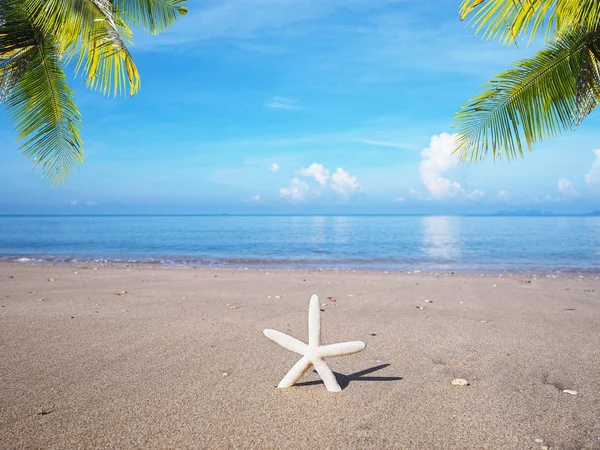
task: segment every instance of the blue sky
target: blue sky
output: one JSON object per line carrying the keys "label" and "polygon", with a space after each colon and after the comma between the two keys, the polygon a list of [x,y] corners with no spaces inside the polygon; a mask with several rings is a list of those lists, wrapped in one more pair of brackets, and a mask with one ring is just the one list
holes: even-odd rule
{"label": "blue sky", "polygon": [[509,67],[513,60],[530,55],[534,49],[507,47],[475,37],[472,29],[457,19],[458,0],[430,2],[379,0],[211,0],[189,2],[189,14],[163,35],[152,37],[138,33],[132,51],[142,76],[142,90],[135,98],[110,99],[86,90],[79,78],[72,81],[84,119],[85,165],[72,175],[65,187],[52,188],[19,152],[15,133],[4,111],[0,119],[0,136],[4,145],[0,173],[0,213],[487,213],[502,210],[532,209],[565,213],[579,213],[600,209],[600,165],[599,112],[594,112],[577,131],[539,145],[522,160],[459,166],[450,154],[453,113],[492,75]]}

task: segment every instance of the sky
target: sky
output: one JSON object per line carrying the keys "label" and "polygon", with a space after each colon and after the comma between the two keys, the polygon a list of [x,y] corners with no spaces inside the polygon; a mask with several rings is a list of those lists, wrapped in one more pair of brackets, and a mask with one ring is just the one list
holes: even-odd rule
{"label": "sky", "polygon": [[576,131],[536,145],[523,159],[459,165],[452,151],[454,140],[453,115],[493,75],[508,68],[514,60],[531,55],[541,45],[510,47],[480,39],[469,25],[457,19],[459,0],[416,2],[397,0],[188,0],[189,13],[166,32],[156,37],[138,32],[131,51],[142,76],[141,92],[133,98],[108,98],[86,89],[81,79],[68,72],[84,122],[85,164],[72,174],[64,187],[52,187],[18,150],[17,136],[5,111],[0,116],[1,161],[0,166],[0,214],[215,214],[352,214],[371,213],[394,214],[456,214],[527,210],[574,214],[600,210],[600,112],[594,111]]}

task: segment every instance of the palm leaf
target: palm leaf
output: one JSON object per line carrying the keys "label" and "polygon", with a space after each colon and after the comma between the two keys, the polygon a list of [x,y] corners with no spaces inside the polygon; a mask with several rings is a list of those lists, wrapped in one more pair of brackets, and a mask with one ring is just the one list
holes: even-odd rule
{"label": "palm leaf", "polygon": [[67,63],[76,56],[76,73],[85,72],[88,87],[99,90],[106,94],[119,95],[128,89],[130,96],[138,92],[140,85],[140,78],[135,64],[121,33],[130,43],[132,36],[131,31],[118,15],[118,11],[111,0],[25,0],[28,13],[33,23],[47,33],[51,33],[60,44]]}
{"label": "palm leaf", "polygon": [[115,7],[121,12],[126,22],[136,27],[141,27],[149,31],[153,34],[158,34],[171,25],[180,17],[187,13],[187,7],[183,6],[187,0],[115,0]]}
{"label": "palm leaf", "polygon": [[[25,60],[25,67],[18,78],[12,80],[13,84],[3,100],[19,134],[19,140],[24,142],[21,149],[26,156],[35,160],[35,165],[41,167],[45,177],[55,183],[64,182],[74,165],[83,161],[83,153],[79,130],[81,126],[81,117],[74,101],[74,93],[67,83],[66,76],[61,67],[60,58],[60,47],[51,36],[45,35],[40,29],[35,27],[21,15],[19,25],[21,35],[29,35],[28,46],[23,48],[19,57]],[[2,38],[8,40],[11,34],[10,26],[1,29]],[[19,7],[10,12],[14,16],[19,16]]]}
{"label": "palm leaf", "polygon": [[19,13],[19,9],[14,0],[11,2],[0,3],[0,103],[9,94],[14,86],[22,76],[27,66],[36,42],[34,33],[29,24],[23,15]]}
{"label": "palm leaf", "polygon": [[577,99],[576,101],[577,107],[574,120],[576,127],[587,117],[600,101],[600,39],[590,39],[589,44],[586,50],[583,54],[583,63],[577,90]]}
{"label": "palm leaf", "polygon": [[531,42],[539,31],[545,30],[545,38],[549,41],[559,37],[571,30],[577,29],[589,32],[597,29],[600,24],[600,2],[596,0],[462,0],[459,11],[461,21],[471,16],[471,21],[477,32],[487,39],[496,39],[504,43],[512,43],[520,36],[525,36]]}
{"label": "palm leaf", "polygon": [[125,34],[126,38],[131,40],[131,32],[119,18],[111,22],[107,20],[99,20],[95,22],[86,39],[82,39],[76,67],[77,72],[83,70],[86,74],[86,80],[88,87],[99,90],[106,94],[120,95],[128,87],[130,96],[136,95],[140,87],[140,78],[137,68],[121,34]]}
{"label": "palm leaf", "polygon": [[598,50],[600,43],[600,33],[575,32],[566,35],[532,57],[515,63],[514,68],[496,76],[479,96],[469,101],[455,117],[459,127],[459,136],[456,149],[462,161],[483,159],[491,152],[493,158],[499,157],[503,152],[508,160],[523,155],[523,138],[530,150],[533,143],[556,135],[565,130],[574,128],[598,103],[600,58]]}

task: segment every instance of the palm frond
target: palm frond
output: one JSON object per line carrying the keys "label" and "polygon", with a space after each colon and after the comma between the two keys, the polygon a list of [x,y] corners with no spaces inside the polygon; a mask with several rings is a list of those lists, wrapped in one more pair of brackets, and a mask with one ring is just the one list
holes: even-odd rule
{"label": "palm frond", "polygon": [[140,85],[140,78],[136,66],[123,38],[122,33],[129,42],[132,38],[132,33],[119,16],[111,0],[25,0],[27,11],[33,23],[47,33],[51,33],[61,45],[61,50],[66,61],[76,58],[76,71],[85,73],[88,87],[99,90],[106,94],[119,95],[128,89],[131,96],[138,92]]}
{"label": "palm frond", "polygon": [[122,12],[125,21],[135,27],[141,27],[153,34],[158,34],[174,23],[179,17],[184,16],[187,12],[187,7],[183,6],[187,0],[115,0],[115,7]]}
{"label": "palm frond", "polygon": [[545,31],[545,37],[548,42],[574,29],[590,32],[597,29],[600,24],[600,2],[596,0],[462,0],[459,11],[461,21],[470,16],[472,25],[485,39],[495,39],[505,43],[512,43],[520,36],[524,36],[531,42],[539,31]]}
{"label": "palm frond", "polygon": [[128,86],[130,96],[136,95],[140,87],[140,76],[134,61],[120,32],[125,32],[125,37],[131,40],[130,30],[118,20],[110,22],[106,20],[98,20],[94,24],[86,39],[82,39],[79,54],[76,65],[76,72],[83,71],[86,75],[86,82],[89,88],[99,90],[105,94],[120,95]]}
{"label": "palm frond", "polygon": [[[44,176],[54,183],[64,182],[74,165],[83,161],[82,143],[80,137],[81,117],[74,101],[74,93],[67,83],[66,76],[61,67],[59,46],[52,37],[45,34],[26,20],[22,14],[19,31],[30,36],[29,45],[18,54],[20,58],[26,58],[26,64],[18,79],[14,79],[11,88],[6,94],[3,101],[8,110],[18,132],[20,141],[25,141],[21,147],[24,154],[35,161],[35,165],[42,168]],[[8,39],[7,27],[3,27],[1,31],[2,37]],[[19,11],[13,11],[17,16]]]}
{"label": "palm frond", "polygon": [[[574,120],[574,125],[577,126],[587,117],[600,101],[600,39],[589,39],[589,44],[586,50],[583,54],[583,63],[577,88],[576,110]],[[600,37],[600,32],[596,34]]]}
{"label": "palm frond", "polygon": [[19,13],[19,7],[15,2],[16,0],[6,1],[0,4],[0,103],[10,93],[15,84],[22,76],[28,64],[32,52],[36,43],[35,37],[31,28],[25,17]]}
{"label": "palm frond", "polygon": [[503,153],[509,160],[523,155],[523,138],[529,150],[534,143],[573,128],[595,107],[598,101],[600,59],[597,58],[600,41],[600,32],[589,33],[576,32],[565,36],[528,59],[517,61],[512,69],[498,75],[487,84],[487,88],[477,97],[470,100],[455,117],[459,127],[459,135],[456,149],[462,161],[483,160],[490,152],[494,159]]}

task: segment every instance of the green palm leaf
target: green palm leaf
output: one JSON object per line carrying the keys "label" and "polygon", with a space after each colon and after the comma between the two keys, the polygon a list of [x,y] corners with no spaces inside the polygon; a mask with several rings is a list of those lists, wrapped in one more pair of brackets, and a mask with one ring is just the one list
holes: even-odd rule
{"label": "green palm leaf", "polygon": [[[10,54],[3,52],[0,57],[3,79],[6,74],[10,74],[10,85],[3,86],[5,94],[3,100],[19,134],[19,140],[24,142],[21,149],[26,156],[34,159],[36,165],[41,167],[45,176],[54,183],[63,182],[75,164],[81,162],[83,158],[82,144],[79,134],[81,118],[74,101],[74,93],[67,83],[66,76],[61,67],[60,48],[53,38],[29,22],[19,5],[13,2],[10,9],[3,11],[10,20],[2,23],[0,27],[0,43],[12,43]],[[20,74],[14,75],[15,67],[19,67]]]}
{"label": "green palm leaf", "polygon": [[115,95],[128,91],[131,96],[139,90],[140,78],[135,64],[126,44],[132,42],[133,34],[128,25],[143,27],[156,34],[164,29],[188,11],[184,6],[185,0],[0,0],[0,99],[9,111],[19,135],[19,140],[24,142],[21,149],[25,155],[35,160],[36,165],[42,167],[44,175],[55,183],[64,182],[74,165],[83,161],[83,151],[80,136],[81,118],[73,99],[74,93],[67,83],[62,67],[75,59],[76,71],[85,74],[88,87]]}
{"label": "green palm leaf", "polygon": [[459,127],[459,136],[456,149],[462,161],[483,159],[490,153],[495,158],[504,153],[508,160],[523,155],[523,138],[530,150],[533,143],[556,135],[565,130],[574,128],[598,103],[600,58],[599,60],[600,32],[587,33],[576,32],[565,36],[530,58],[516,62],[514,68],[494,77],[481,94],[467,103],[455,117]]}
{"label": "green palm leaf", "polygon": [[187,7],[183,6],[187,0],[115,0],[115,8],[121,11],[126,22],[134,26],[140,26],[154,34],[160,33],[175,22],[179,17],[184,16],[187,12]]}
{"label": "green palm leaf", "polygon": [[84,71],[88,87],[99,90],[106,94],[120,95],[128,89],[131,96],[139,90],[139,73],[123,38],[131,40],[132,33],[120,16],[110,0],[26,0],[27,11],[33,23],[48,33],[52,33],[60,44],[67,62],[77,54],[76,72]]}
{"label": "green palm leaf", "polygon": [[0,6],[0,16],[11,20],[6,20],[0,24],[0,61],[0,103],[10,93],[12,89],[22,76],[35,49],[36,42],[34,33],[26,19],[21,15],[14,11],[5,3]]}
{"label": "green palm leaf", "polygon": [[461,21],[470,16],[471,21],[477,32],[487,39],[496,39],[505,43],[512,43],[520,36],[527,36],[530,42],[539,31],[545,30],[545,36],[548,41],[560,37],[564,34],[576,29],[586,32],[597,30],[600,25],[600,2],[595,0],[462,0],[459,11]]}

